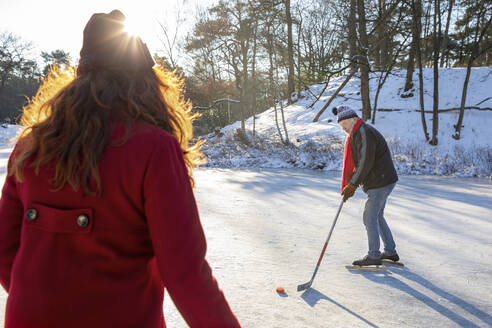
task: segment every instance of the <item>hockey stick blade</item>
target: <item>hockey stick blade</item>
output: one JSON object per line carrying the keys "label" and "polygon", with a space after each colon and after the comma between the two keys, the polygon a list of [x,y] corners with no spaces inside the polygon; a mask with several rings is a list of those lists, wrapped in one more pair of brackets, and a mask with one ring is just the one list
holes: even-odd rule
{"label": "hockey stick blade", "polygon": [[298,292],[301,291],[305,290],[310,288],[312,284],[312,281],[310,281],[304,284],[298,285],[297,290]]}

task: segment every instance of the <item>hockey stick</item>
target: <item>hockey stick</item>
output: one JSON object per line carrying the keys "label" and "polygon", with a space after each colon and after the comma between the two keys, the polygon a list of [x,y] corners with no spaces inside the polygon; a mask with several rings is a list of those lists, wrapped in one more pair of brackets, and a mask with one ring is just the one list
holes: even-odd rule
{"label": "hockey stick", "polygon": [[315,269],[312,277],[310,281],[306,283],[297,286],[297,291],[302,291],[307,289],[310,288],[316,275],[323,257],[327,246],[333,231],[338,218],[342,208],[344,202],[342,197],[342,199],[339,206],[334,220],[328,235],[319,258]]}

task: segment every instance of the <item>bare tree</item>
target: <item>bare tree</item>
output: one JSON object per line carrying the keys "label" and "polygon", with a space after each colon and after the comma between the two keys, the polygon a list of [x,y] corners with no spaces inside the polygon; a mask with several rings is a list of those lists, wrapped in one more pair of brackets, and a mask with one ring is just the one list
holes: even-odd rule
{"label": "bare tree", "polygon": [[[434,0],[427,1],[427,6],[425,10],[421,16],[423,19],[423,27],[421,30],[422,34],[421,39],[424,43],[422,48],[423,52],[424,67],[431,67],[432,63],[433,53],[433,49],[432,44],[430,39],[434,35],[430,32],[431,26],[431,17],[434,17],[431,13],[432,9],[432,5],[434,2]],[[423,0],[422,5],[425,5],[425,0]]]}
{"label": "bare tree", "polygon": [[302,26],[303,20],[300,8],[298,7],[297,6],[298,14],[298,20],[296,25],[297,27],[297,43],[296,47],[297,53],[297,99],[301,98],[302,85],[301,68],[301,64],[302,60],[301,51]]}
{"label": "bare tree", "polygon": [[291,97],[294,91],[294,56],[293,39],[293,35],[292,20],[291,11],[290,0],[285,0],[285,6],[286,18],[288,42],[287,50],[288,54],[288,86],[287,91],[289,103],[293,103]]}
{"label": "bare tree", "polygon": [[446,55],[447,57],[449,38],[449,29],[451,18],[452,11],[454,3],[454,0],[448,0],[448,7],[446,23],[444,34],[444,37],[442,43],[441,57],[440,61],[440,65],[441,69],[444,65]]}
{"label": "bare tree", "polygon": [[257,101],[256,93],[257,91],[256,70],[257,50],[258,25],[258,21],[255,21],[253,36],[253,50],[252,59],[251,78],[252,82],[251,83],[251,90],[250,94],[251,98],[250,102],[251,104],[253,120],[253,136],[255,136],[256,121]]}
{"label": "bare tree", "polygon": [[222,55],[222,61],[225,62],[228,68],[227,70],[234,78],[235,83],[240,95],[241,129],[245,132],[245,121],[247,112],[250,105],[249,86],[249,60],[254,24],[254,18],[250,16],[249,4],[239,0],[237,0],[232,3],[221,2],[208,10],[214,16],[204,28],[209,29],[215,34],[211,37],[216,39],[217,47]]}
{"label": "bare tree", "polygon": [[359,63],[360,75],[360,85],[362,105],[362,116],[364,120],[370,119],[371,115],[371,107],[369,91],[369,72],[370,68],[369,55],[369,48],[366,21],[365,7],[364,0],[357,0],[358,19],[359,33],[359,44],[361,59]]}
{"label": "bare tree", "polygon": [[193,76],[205,84],[210,82],[215,83],[222,79],[222,74],[226,74],[224,67],[221,49],[223,45],[221,39],[216,36],[220,31],[219,26],[227,25],[219,18],[211,17],[209,10],[202,10],[196,13],[197,15],[193,33],[187,36],[185,47],[186,52],[191,58],[193,62]]}
{"label": "bare tree", "polygon": [[435,146],[438,144],[438,136],[439,119],[438,115],[439,105],[439,65],[440,46],[441,34],[441,19],[440,4],[440,0],[435,0],[434,3],[433,28],[434,36],[434,43],[433,41],[434,49],[433,65],[434,79],[433,104],[433,122],[432,137],[429,143]]}
{"label": "bare tree", "polygon": [[32,66],[32,61],[28,59],[30,52],[32,49],[32,43],[28,42],[24,42],[17,36],[8,32],[2,32],[0,35],[0,93],[1,93],[6,84],[14,75],[23,74],[25,70]]}
{"label": "bare tree", "polygon": [[[402,98],[410,96],[406,93],[414,87],[413,80],[413,75],[415,67],[415,59],[417,51],[417,47],[420,47],[419,40],[418,30],[416,27],[417,21],[417,17],[412,14],[410,27],[412,34],[412,39],[408,57],[406,71],[406,77],[404,89],[404,93],[400,94]],[[412,13],[414,8],[414,1],[412,0],[409,5]]]}
{"label": "bare tree", "polygon": [[301,82],[304,86],[311,85],[314,83],[325,82],[327,79],[327,72],[333,70],[336,65],[343,66],[345,60],[339,53],[341,44],[343,45],[345,37],[343,28],[338,22],[339,18],[336,12],[337,8],[333,8],[334,4],[319,0],[310,2],[299,11],[302,19],[303,25],[301,36],[301,61],[298,60],[298,69],[301,68],[303,72]]}
{"label": "bare tree", "polygon": [[[359,53],[357,49],[357,28],[356,30],[357,22],[356,18],[357,4],[357,0],[350,0],[349,14],[348,19],[348,38],[347,36],[349,47],[349,53],[351,59],[355,58]],[[351,71],[358,71],[358,66],[354,63],[351,67]]]}
{"label": "bare tree", "polygon": [[389,39],[388,26],[389,18],[386,14],[386,0],[378,0],[377,23],[376,33],[378,41],[375,45],[374,54],[374,64],[377,70],[382,70],[387,63],[389,59]]}
{"label": "bare tree", "polygon": [[[285,138],[283,142],[284,144],[288,144],[290,142],[289,140],[287,127],[285,119],[284,108],[283,103],[282,96],[281,92],[276,91],[276,93],[279,97],[277,98],[278,100],[279,105],[281,114],[283,128],[284,130]],[[278,65],[275,70],[276,72],[276,80],[278,84],[279,78]],[[273,53],[275,62],[277,62],[277,57],[276,59],[277,53],[275,52]],[[276,84],[276,90],[280,90],[280,85]]]}
{"label": "bare tree", "polygon": [[26,97],[30,97],[34,95],[39,85],[38,78],[41,77],[37,63],[31,53],[32,47],[32,43],[23,41],[20,37],[8,32],[2,32],[0,35],[0,120],[4,120],[12,122],[18,117],[19,111],[26,102]]}
{"label": "bare tree", "polygon": [[393,57],[391,61],[384,70],[381,71],[378,80],[378,84],[374,101],[374,105],[372,118],[371,123],[374,124],[375,122],[376,115],[379,96],[380,92],[388,77],[393,69],[402,50],[407,46],[406,42],[406,38],[400,45],[399,49],[396,52]]}
{"label": "bare tree", "polygon": [[[360,37],[358,38],[356,27],[356,16],[358,0],[350,0],[347,29],[347,38],[349,46],[349,53],[354,56],[345,59],[350,63],[348,65],[334,72],[327,70],[327,73],[329,77],[341,72],[350,67],[351,68],[349,73],[341,84],[320,111],[316,115],[313,120],[313,122],[317,122],[320,117],[349,81],[357,72],[357,68],[363,67],[367,69],[367,76],[365,89],[368,98],[366,102],[369,103],[369,114],[366,113],[366,117],[370,118],[371,112],[369,93],[369,81],[368,74],[370,70],[369,63],[369,53],[372,52],[371,48],[363,48]],[[367,40],[372,35],[378,31],[379,25],[386,21],[391,14],[397,7],[399,3],[395,1],[385,12],[383,17],[376,22],[370,31],[371,32],[365,34]],[[378,43],[385,40],[380,40],[371,45],[371,47],[379,47]],[[362,95],[363,85],[362,80],[365,80],[361,73],[361,93]],[[393,26],[398,27],[398,22]],[[322,90],[322,94],[325,91],[326,87]],[[359,41],[359,47],[357,47],[357,41]],[[362,97],[363,103],[364,105],[364,97]]]}
{"label": "bare tree", "polygon": [[[453,136],[454,139],[459,140],[463,122],[464,112],[467,94],[467,90],[472,67],[475,60],[486,52],[490,46],[483,48],[480,52],[480,45],[492,23],[492,7],[486,7],[486,0],[481,0],[478,5],[476,19],[475,31],[472,45],[471,46],[471,54],[468,60],[467,68],[462,93],[459,118],[457,123],[455,126],[455,133]],[[486,22],[481,29],[481,20],[486,19]]]}
{"label": "bare tree", "polygon": [[[379,74],[378,83],[374,103],[373,113],[371,123],[374,124],[376,115],[379,96],[380,92],[388,77],[391,73],[393,69],[396,64],[401,52],[408,46],[407,41],[411,33],[408,33],[400,28],[403,20],[403,13],[401,10],[398,17],[394,25],[393,30],[398,31],[401,36],[403,40],[399,42],[399,46],[393,56],[388,55],[388,60],[391,62],[384,62],[383,67],[381,67],[381,71]],[[388,33],[388,30],[385,32]],[[391,34],[395,34],[394,32]]]}
{"label": "bare tree", "polygon": [[[413,80],[413,75],[415,67],[415,55],[417,44],[416,40],[413,36],[408,57],[406,73],[406,77],[404,89],[404,92],[408,92],[410,90],[414,87]],[[402,97],[406,97],[408,96],[404,93],[400,96]]]}
{"label": "bare tree", "polygon": [[182,7],[177,1],[174,7],[176,11],[172,22],[174,26],[170,26],[169,23],[168,16],[162,21],[158,21],[162,34],[159,38],[164,49],[164,53],[167,60],[171,66],[170,69],[175,69],[178,65],[177,61],[179,56],[180,51],[179,40],[181,27],[182,27],[186,20],[183,15],[182,11]]}
{"label": "bare tree", "polygon": [[248,56],[249,52],[252,33],[251,25],[252,21],[248,17],[243,17],[242,12],[243,8],[243,4],[238,2],[236,5],[237,11],[237,19],[239,23],[239,30],[237,34],[239,41],[241,58],[242,70],[242,83],[240,87],[241,109],[241,127],[244,132],[245,130],[245,117],[247,109],[249,105],[249,101],[248,97],[247,92],[249,86],[248,75]]}
{"label": "bare tree", "polygon": [[422,4],[421,0],[411,0],[411,5],[413,20],[413,28],[415,47],[415,54],[417,59],[419,70],[419,98],[421,113],[421,121],[425,137],[427,142],[429,139],[429,134],[427,130],[427,127],[425,115],[424,92],[423,73],[422,54],[421,47],[422,11]]}
{"label": "bare tree", "polygon": [[284,111],[283,102],[281,99],[279,102],[281,115],[282,119],[283,128],[285,133],[285,139],[284,143],[287,144],[290,142],[288,134],[288,131],[286,123]]}
{"label": "bare tree", "polygon": [[275,57],[275,44],[276,36],[275,32],[276,14],[275,16],[276,10],[275,5],[272,1],[269,7],[265,7],[265,10],[269,10],[269,13],[266,18],[264,22],[263,27],[261,31],[263,42],[263,46],[267,53],[269,65],[268,66],[268,74],[269,88],[271,99],[269,103],[273,106],[275,123],[279,137],[282,143],[285,143],[285,140],[279,124],[278,114],[277,109],[277,105],[279,97],[278,92],[278,88],[275,81],[275,72],[276,68]]}

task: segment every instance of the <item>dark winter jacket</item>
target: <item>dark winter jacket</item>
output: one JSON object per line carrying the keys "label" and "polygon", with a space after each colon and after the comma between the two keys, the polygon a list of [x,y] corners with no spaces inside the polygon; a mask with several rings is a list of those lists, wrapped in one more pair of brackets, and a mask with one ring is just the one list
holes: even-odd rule
{"label": "dark winter jacket", "polygon": [[384,137],[373,127],[365,123],[363,123],[354,133],[350,142],[354,163],[356,167],[356,171],[349,180],[350,184],[357,186],[361,185],[365,192],[368,190],[383,187],[398,181],[398,177],[394,167],[390,152]]}
{"label": "dark winter jacket", "polygon": [[36,175],[35,169],[26,163],[23,182],[16,181],[15,176],[7,176],[0,202],[0,283],[8,293],[5,321],[5,328],[103,328],[118,327],[165,328],[163,313],[164,287],[190,327],[240,327],[212,273],[211,268],[205,259],[206,243],[180,145],[174,137],[159,129],[144,123],[138,123],[133,126],[130,137],[123,146],[120,142],[125,135],[125,124],[115,125],[112,142],[119,145],[107,147],[100,161],[102,192],[100,197],[83,195],[81,190],[75,191],[67,184],[61,191],[54,191],[50,182],[54,172],[54,165],[45,164]]}

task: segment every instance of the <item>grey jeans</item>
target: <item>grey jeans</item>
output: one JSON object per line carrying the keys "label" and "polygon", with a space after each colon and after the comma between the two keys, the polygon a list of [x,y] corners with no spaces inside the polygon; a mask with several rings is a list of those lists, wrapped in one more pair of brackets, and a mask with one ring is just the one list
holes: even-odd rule
{"label": "grey jeans", "polygon": [[384,252],[388,255],[392,255],[396,254],[396,246],[390,229],[384,217],[384,210],[386,203],[388,197],[397,183],[394,183],[380,188],[370,189],[366,192],[368,196],[363,215],[363,220],[367,233],[369,250],[368,255],[371,258],[378,259],[382,256],[379,250],[380,246],[380,238],[382,239],[384,247]]}

